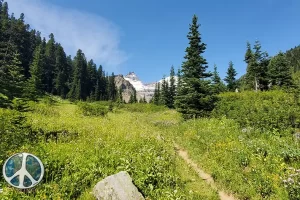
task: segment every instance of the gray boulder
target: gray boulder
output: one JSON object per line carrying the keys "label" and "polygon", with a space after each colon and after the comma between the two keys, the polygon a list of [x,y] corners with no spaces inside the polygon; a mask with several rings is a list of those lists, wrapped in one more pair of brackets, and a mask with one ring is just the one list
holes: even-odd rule
{"label": "gray boulder", "polygon": [[122,171],[118,173],[107,177],[101,181],[97,183],[93,190],[93,194],[96,198],[98,200],[144,200],[144,198],[133,183],[132,184],[132,179],[128,173],[124,171]]}

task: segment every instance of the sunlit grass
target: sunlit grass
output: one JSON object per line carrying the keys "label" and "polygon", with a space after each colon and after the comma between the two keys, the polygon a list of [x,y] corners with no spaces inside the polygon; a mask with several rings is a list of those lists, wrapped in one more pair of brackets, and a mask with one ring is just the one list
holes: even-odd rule
{"label": "sunlit grass", "polygon": [[[183,161],[178,159],[173,148],[172,139],[164,136],[164,127],[169,127],[179,123],[182,118],[174,111],[157,107],[152,112],[148,104],[145,108],[130,105],[116,112],[109,112],[106,116],[98,117],[84,115],[76,104],[71,104],[64,101],[50,105],[46,103],[32,104],[32,112],[27,113],[28,120],[34,130],[38,132],[39,142],[33,145],[27,145],[20,147],[20,151],[30,152],[38,156],[43,161],[46,170],[43,182],[37,186],[35,193],[24,194],[5,186],[5,191],[3,198],[44,199],[91,199],[92,197],[90,193],[94,185],[103,178],[123,170],[127,171],[132,177],[134,183],[147,199],[217,199],[216,193],[199,178],[190,174],[190,170],[185,166]],[[190,184],[190,179],[195,179]],[[133,109],[133,112],[127,111]]]}

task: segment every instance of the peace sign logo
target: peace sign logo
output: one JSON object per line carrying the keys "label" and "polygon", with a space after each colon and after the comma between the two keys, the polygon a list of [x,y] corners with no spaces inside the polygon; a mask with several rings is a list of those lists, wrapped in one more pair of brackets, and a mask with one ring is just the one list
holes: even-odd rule
{"label": "peace sign logo", "polygon": [[21,189],[26,189],[31,188],[35,186],[42,180],[44,173],[44,167],[40,159],[33,155],[28,153],[19,153],[10,157],[5,163],[3,167],[3,175],[6,181],[12,186]]}

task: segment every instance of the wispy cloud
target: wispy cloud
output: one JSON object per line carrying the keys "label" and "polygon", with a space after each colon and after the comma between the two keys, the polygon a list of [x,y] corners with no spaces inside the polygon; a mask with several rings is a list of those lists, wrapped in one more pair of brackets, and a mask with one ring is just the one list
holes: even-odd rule
{"label": "wispy cloud", "polygon": [[34,28],[42,32],[42,35],[48,38],[49,33],[54,33],[57,42],[60,42],[64,47],[67,54],[75,55],[75,54],[78,49],[82,49],[88,59],[93,59],[98,64],[102,64],[107,70],[112,71],[117,70],[121,64],[125,62],[128,58],[126,53],[120,49],[119,45],[120,41],[120,31],[118,27],[108,20],[100,16],[67,8],[63,8],[40,0],[7,0],[11,12],[15,13],[15,16],[19,16],[22,11],[25,15],[25,21],[31,25]]}

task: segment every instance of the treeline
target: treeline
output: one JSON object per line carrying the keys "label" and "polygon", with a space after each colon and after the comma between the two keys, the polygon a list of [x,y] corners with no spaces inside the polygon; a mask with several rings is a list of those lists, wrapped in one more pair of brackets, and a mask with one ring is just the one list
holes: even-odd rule
{"label": "treeline", "polygon": [[[287,53],[279,52],[275,57],[270,57],[266,51],[262,51],[261,45],[259,41],[255,41],[253,48],[248,41],[244,60],[247,65],[247,72],[240,79],[236,79],[237,73],[231,60],[229,63],[226,76],[223,81],[219,75],[216,64],[213,72],[207,72],[208,64],[203,55],[206,49],[206,44],[202,42],[197,16],[194,15],[193,20],[188,35],[189,45],[186,49],[185,59],[177,75],[177,88],[172,81],[166,82],[164,78],[162,83],[157,83],[153,100],[153,103],[166,105],[171,108],[175,108],[182,113],[185,118],[208,116],[215,106],[218,99],[217,94],[228,91],[264,91],[278,89],[284,89],[290,91],[294,91],[296,96],[298,95],[300,80],[300,47],[297,47],[286,52]],[[174,70],[172,67],[170,77],[174,76]]]}
{"label": "treeline", "polygon": [[67,56],[61,44],[55,41],[54,35],[50,33],[48,41],[41,37],[41,33],[37,30],[31,29],[29,25],[25,23],[25,17],[22,13],[18,19],[13,14],[9,14],[8,3],[0,0],[0,105],[5,106],[14,98],[24,98],[35,99],[46,93],[56,95],[73,100],[118,100],[118,92],[114,80],[114,74],[108,75],[103,69],[101,65],[98,68],[92,59],[88,61],[83,52],[79,49],[75,57]]}

